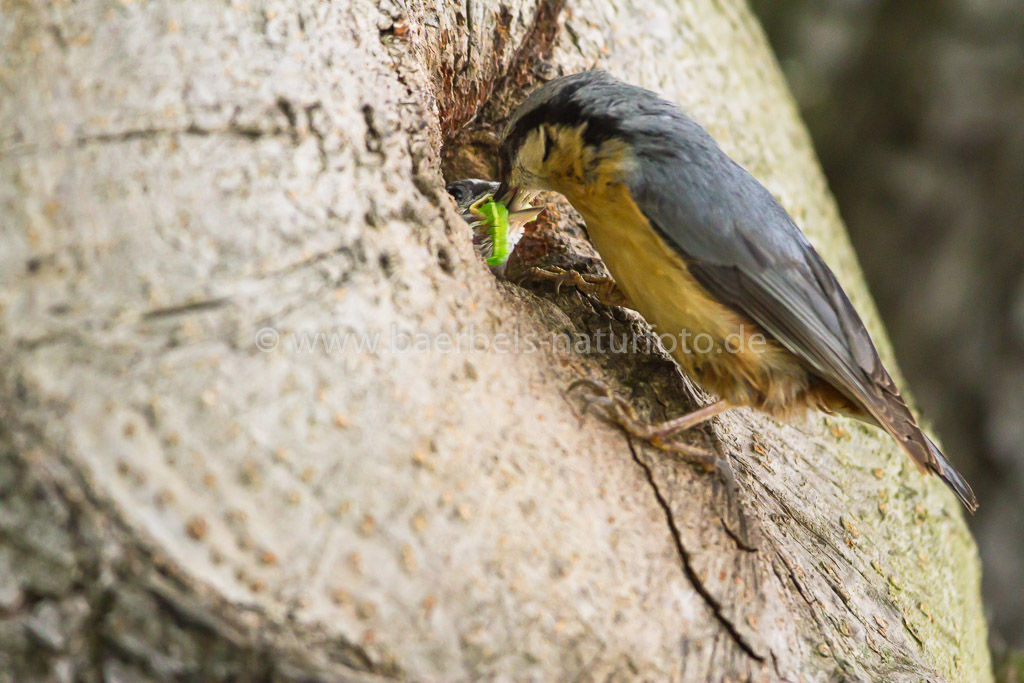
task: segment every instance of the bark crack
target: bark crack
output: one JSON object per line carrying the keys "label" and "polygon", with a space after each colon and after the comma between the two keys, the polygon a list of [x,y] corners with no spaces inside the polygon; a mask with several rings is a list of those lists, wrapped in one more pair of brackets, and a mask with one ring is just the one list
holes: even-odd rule
{"label": "bark crack", "polygon": [[141,317],[148,320],[159,318],[163,318],[202,312],[220,308],[230,303],[230,299],[226,297],[219,297],[175,305],[152,309],[143,313]]}
{"label": "bark crack", "polygon": [[750,657],[759,662],[764,662],[764,657],[756,652],[753,647],[739,631],[734,623],[723,613],[721,603],[710,593],[697,574],[693,567],[691,555],[683,542],[681,534],[677,526],[669,503],[660,490],[655,481],[652,470],[639,456],[629,436],[627,442],[633,460],[642,469],[659,505],[663,509],[670,532],[685,574],[694,588],[708,606],[716,619],[739,648]]}

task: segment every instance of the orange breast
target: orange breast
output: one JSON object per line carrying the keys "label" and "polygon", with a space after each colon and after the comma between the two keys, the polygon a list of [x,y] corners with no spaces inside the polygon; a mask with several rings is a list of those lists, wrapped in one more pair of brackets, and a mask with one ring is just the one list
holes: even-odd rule
{"label": "orange breast", "polygon": [[663,344],[688,374],[712,392],[733,404],[753,406],[782,417],[806,406],[808,402],[820,403],[808,393],[812,379],[798,359],[752,321],[715,300],[694,278],[677,252],[657,234],[621,184],[612,183],[599,190],[596,186],[571,188],[565,195],[584,217],[590,236],[618,285],[661,337]]}

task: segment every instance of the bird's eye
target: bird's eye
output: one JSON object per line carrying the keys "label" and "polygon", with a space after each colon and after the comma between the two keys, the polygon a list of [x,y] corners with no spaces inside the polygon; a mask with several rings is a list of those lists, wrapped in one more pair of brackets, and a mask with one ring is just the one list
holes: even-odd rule
{"label": "bird's eye", "polygon": [[461,185],[456,183],[452,183],[445,187],[447,191],[457,202],[461,202],[465,198],[466,192],[465,188]]}

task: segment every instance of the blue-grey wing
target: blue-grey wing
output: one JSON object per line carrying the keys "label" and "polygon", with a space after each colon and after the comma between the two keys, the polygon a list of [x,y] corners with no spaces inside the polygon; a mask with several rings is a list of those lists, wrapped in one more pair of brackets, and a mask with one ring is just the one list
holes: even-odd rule
{"label": "blue-grey wing", "polygon": [[636,152],[642,159],[629,183],[634,200],[659,234],[681,255],[694,277],[716,299],[755,322],[817,375],[864,409],[865,417],[922,443],[915,449],[927,462],[932,457],[910,413],[880,359],[865,326],[834,275],[784,209],[756,179],[728,157],[698,125],[680,115],[663,124],[694,127],[670,139],[686,143],[638,145]]}

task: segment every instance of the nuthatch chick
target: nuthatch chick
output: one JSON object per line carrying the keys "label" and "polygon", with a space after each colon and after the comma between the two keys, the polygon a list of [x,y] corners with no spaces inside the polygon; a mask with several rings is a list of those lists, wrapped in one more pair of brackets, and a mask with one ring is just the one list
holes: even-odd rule
{"label": "nuthatch chick", "polygon": [[[470,226],[473,232],[472,240],[476,253],[482,257],[496,274],[504,275],[507,264],[507,259],[524,234],[526,224],[535,219],[543,209],[529,206],[530,197],[523,195],[507,207],[507,225],[495,225],[495,221],[483,211],[486,202],[493,199],[499,184],[495,182],[476,179],[463,179],[446,184],[446,189],[456,202],[462,216]],[[495,241],[504,243],[498,248]]]}
{"label": "nuthatch chick", "polygon": [[888,431],[923,471],[937,474],[972,512],[978,507],[971,488],[919,426],[881,360],[862,321],[831,270],[771,193],[721,150],[708,133],[673,104],[646,90],[623,83],[603,72],[593,71],[556,79],[535,90],[510,118],[500,148],[500,200],[513,202],[527,191],[550,190],[563,194],[585,220],[588,233],[617,284],[634,307],[661,333],[683,334],[684,343],[675,345],[672,355],[689,375],[720,398],[713,404],[658,425],[640,425],[618,401],[605,404],[612,416],[632,433],[658,442],[732,407],[749,406],[781,419],[810,408],[854,417]]}

